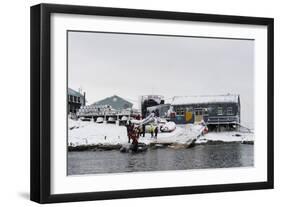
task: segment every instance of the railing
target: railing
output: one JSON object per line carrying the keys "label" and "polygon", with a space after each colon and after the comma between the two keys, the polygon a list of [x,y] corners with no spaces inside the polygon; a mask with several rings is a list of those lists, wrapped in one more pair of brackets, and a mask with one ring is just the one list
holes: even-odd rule
{"label": "railing", "polygon": [[239,123],[239,118],[236,116],[217,116],[215,117],[208,117],[207,122],[207,124],[217,124],[232,123]]}
{"label": "railing", "polygon": [[137,114],[133,111],[129,110],[109,110],[111,111],[107,110],[109,111],[81,111],[77,112],[77,116],[81,117],[86,116],[129,116]]}

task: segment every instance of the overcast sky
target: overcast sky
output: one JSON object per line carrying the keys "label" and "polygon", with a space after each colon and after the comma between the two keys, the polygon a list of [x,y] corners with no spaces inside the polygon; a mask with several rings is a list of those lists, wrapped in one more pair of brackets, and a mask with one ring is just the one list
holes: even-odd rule
{"label": "overcast sky", "polygon": [[138,97],[141,95],[156,94],[163,95],[166,99],[177,96],[225,94],[229,93],[240,94],[242,112],[241,113],[242,123],[252,128],[254,109],[253,105],[254,95],[254,40],[239,40],[208,38],[159,36],[102,33],[82,32],[68,32],[68,86],[75,90],[82,88],[86,93],[86,98],[89,104],[115,94],[133,102],[137,108]]}

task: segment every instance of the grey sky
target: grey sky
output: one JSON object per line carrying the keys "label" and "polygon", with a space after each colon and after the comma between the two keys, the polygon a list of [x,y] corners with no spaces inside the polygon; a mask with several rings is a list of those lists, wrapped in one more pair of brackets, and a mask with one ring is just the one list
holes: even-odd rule
{"label": "grey sky", "polygon": [[254,97],[254,40],[238,40],[207,38],[177,37],[142,35],[114,34],[108,33],[75,32],[68,32],[68,87],[77,90],[80,86],[86,93],[87,99],[89,104],[114,94],[121,96],[136,104],[140,95],[156,94],[163,95],[167,98],[175,96],[225,94],[229,93],[240,94],[242,111],[241,114],[242,122],[249,127],[253,127],[253,119],[254,109],[253,105]]}

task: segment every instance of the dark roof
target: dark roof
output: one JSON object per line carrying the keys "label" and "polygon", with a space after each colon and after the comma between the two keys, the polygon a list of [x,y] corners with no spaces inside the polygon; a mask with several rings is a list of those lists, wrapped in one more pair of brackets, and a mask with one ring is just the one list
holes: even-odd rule
{"label": "dark roof", "polygon": [[68,95],[70,95],[78,97],[82,97],[84,96],[80,93],[70,88],[68,88]]}
{"label": "dark roof", "polygon": [[132,108],[133,104],[130,102],[116,95],[112,95],[114,96],[108,97],[106,98],[96,102],[91,105],[108,105],[110,106],[114,109],[121,109]]}

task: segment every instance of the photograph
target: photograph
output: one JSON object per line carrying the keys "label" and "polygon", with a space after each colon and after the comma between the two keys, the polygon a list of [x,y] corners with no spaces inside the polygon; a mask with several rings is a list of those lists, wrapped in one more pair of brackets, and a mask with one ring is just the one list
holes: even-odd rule
{"label": "photograph", "polygon": [[30,7],[30,62],[30,96],[30,200],[40,203],[49,203],[148,197],[273,189],[274,184],[274,18],[246,15],[234,15],[230,13],[206,13],[170,10],[152,10],[143,8],[53,4],[38,4]]}
{"label": "photograph", "polygon": [[67,44],[66,52],[67,76],[66,95],[67,121],[67,176],[99,174],[187,170],[199,170],[229,168],[253,168],[255,164],[254,148],[255,136],[254,122],[255,98],[254,77],[255,65],[254,57],[255,39],[171,35],[163,34],[124,33],[96,31],[67,30],[66,34]]}

